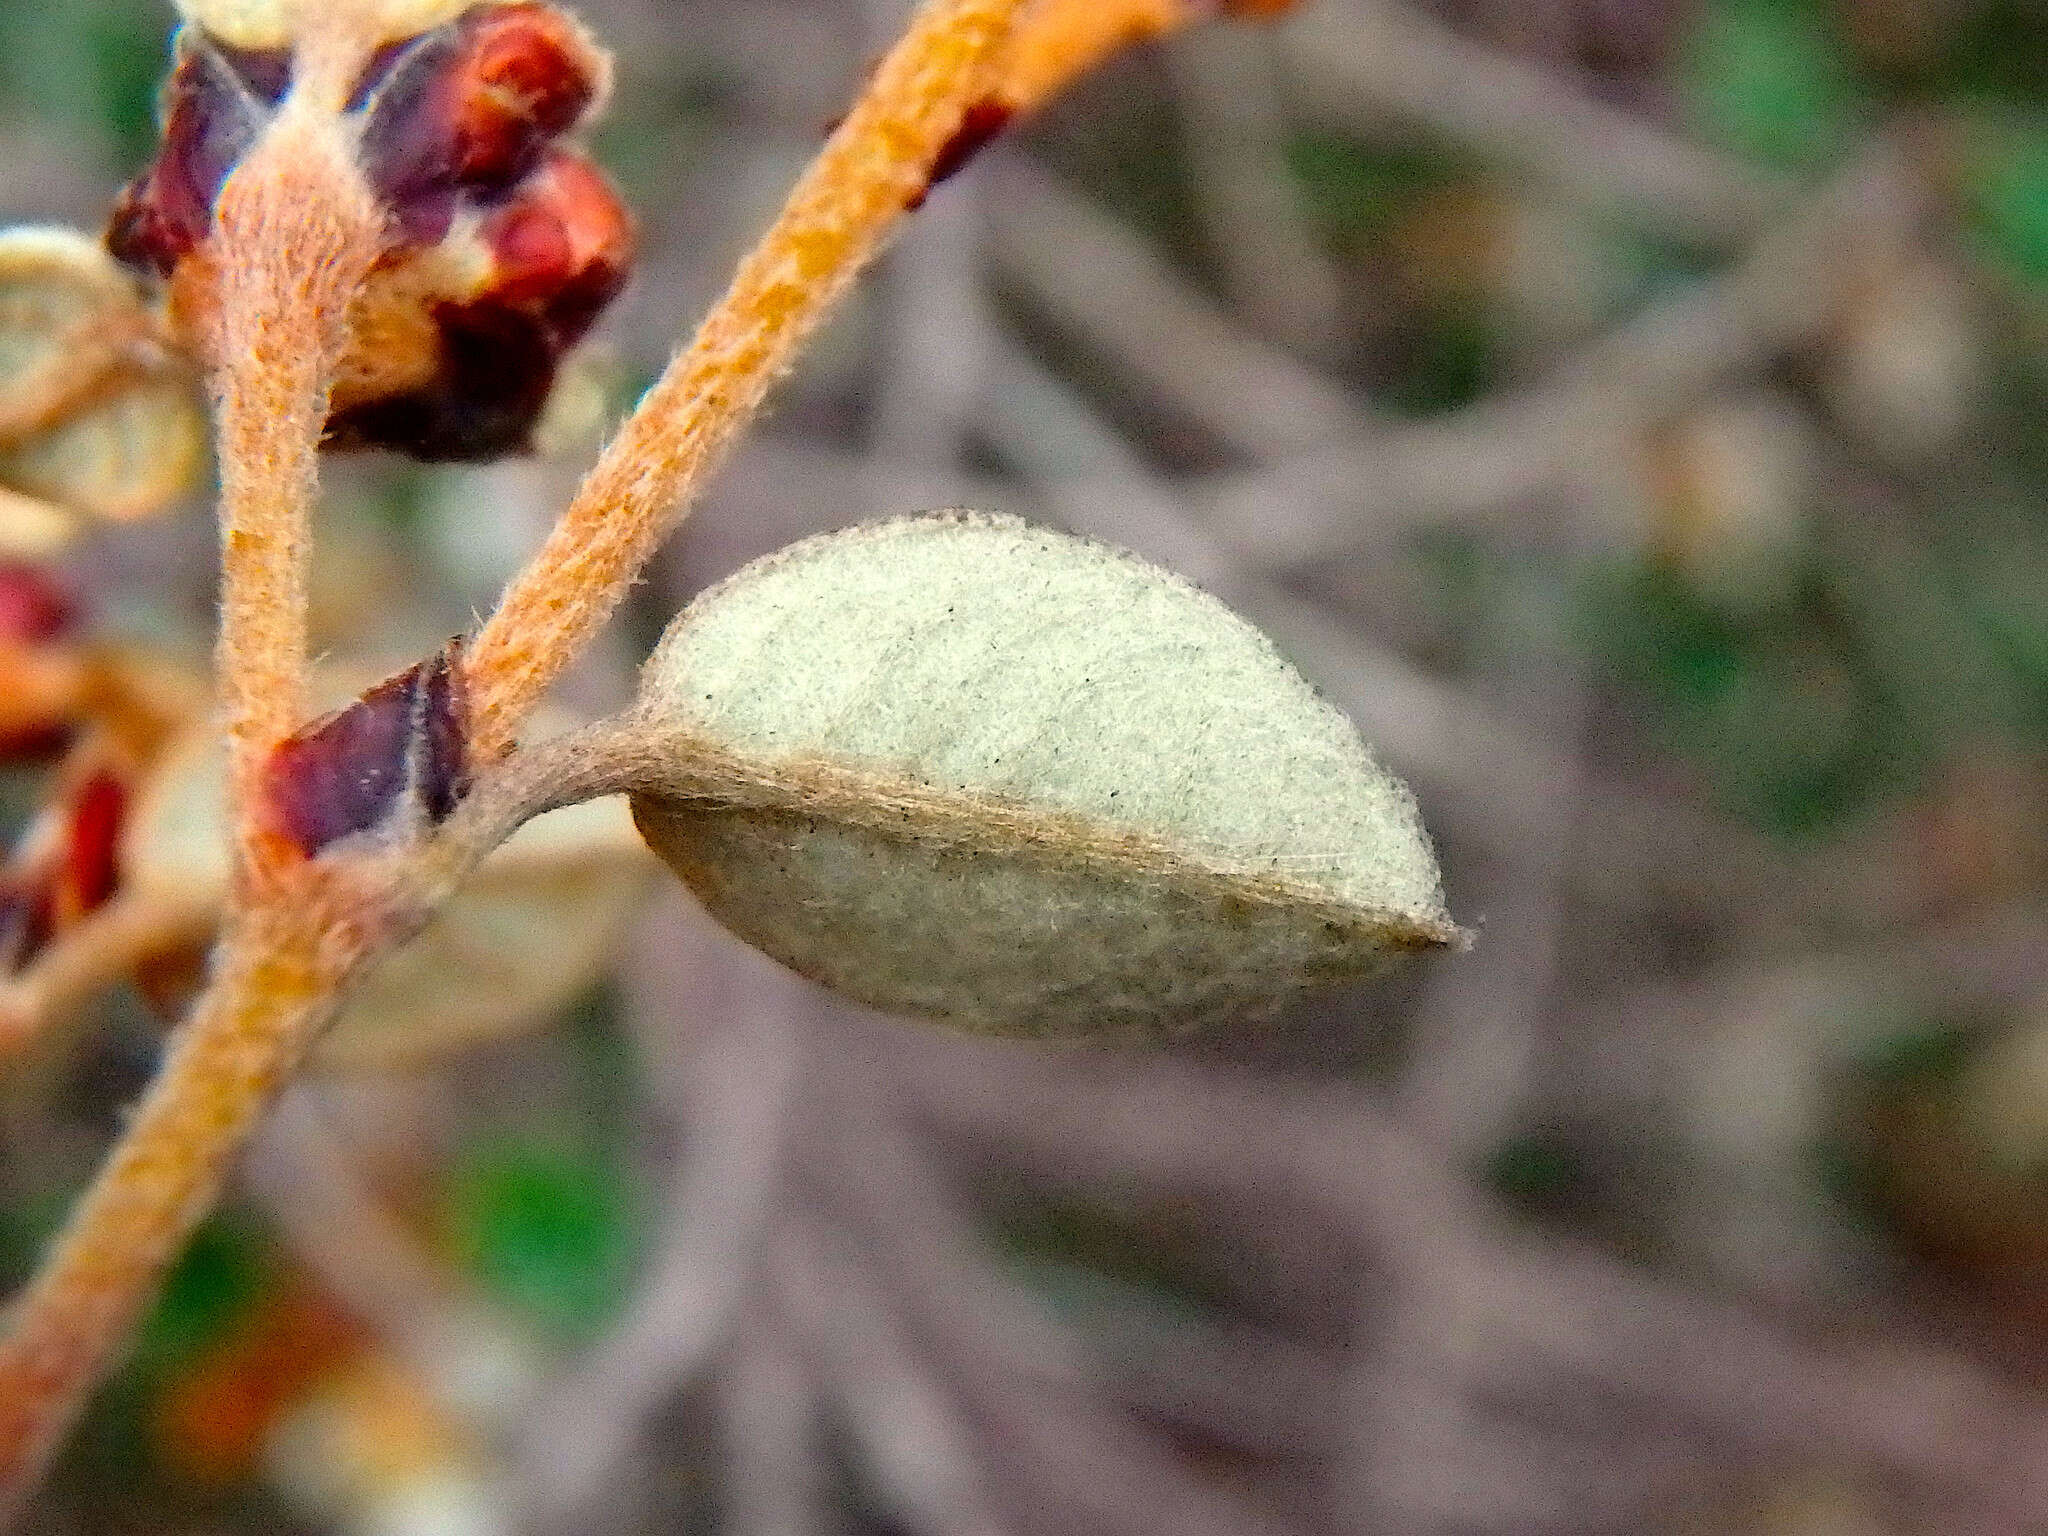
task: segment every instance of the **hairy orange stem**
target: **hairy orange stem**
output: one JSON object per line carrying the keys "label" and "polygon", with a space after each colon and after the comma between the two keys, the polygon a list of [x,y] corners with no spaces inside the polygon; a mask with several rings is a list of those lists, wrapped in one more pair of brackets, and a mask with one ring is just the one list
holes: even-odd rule
{"label": "hairy orange stem", "polygon": [[211,242],[218,303],[209,335],[221,465],[222,607],[218,654],[236,804],[247,805],[264,755],[300,723],[306,651],[310,522],[318,484],[317,452],[328,409],[328,390],[347,341],[347,313],[379,248],[382,218],[352,165],[330,114],[290,107],[223,187]]}
{"label": "hairy orange stem", "polygon": [[479,757],[504,750],[525,715],[610,614],[740,428],[752,417],[770,387],[928,182],[932,165],[988,82],[987,63],[1023,0],[931,0],[873,74],[864,93],[799,183],[778,219],[741,265],[725,295],[616,434],[537,555],[512,583],[472,647],[467,665]]}
{"label": "hairy orange stem", "polygon": [[0,1341],[0,1529],[17,1518],[93,1388],[111,1369],[194,1227],[215,1204],[234,1159],[346,997],[349,982],[418,930],[504,838],[541,810],[618,789],[618,775],[636,762],[637,740],[599,728],[555,738],[499,766],[431,840],[358,858],[301,864],[274,879],[266,903],[233,916],[214,978],[187,1021],[175,1032],[165,1064],[34,1279],[12,1304],[8,1331]]}
{"label": "hairy orange stem", "polygon": [[14,1327],[0,1343],[0,1524],[16,1516],[84,1402],[134,1328],[193,1227],[215,1202],[233,1157],[336,1005],[340,981],[364,950],[323,901],[304,899],[250,915],[231,941],[219,976],[193,1017],[178,1031],[166,1063],[140,1104],[115,1153],[71,1216],[68,1228],[16,1304]]}
{"label": "hairy orange stem", "polygon": [[250,804],[268,750],[299,724],[305,657],[310,527],[329,386],[347,342],[349,308],[381,246],[382,217],[352,163],[334,114],[363,45],[336,26],[300,55],[302,87],[223,187],[207,252],[207,347],[217,410],[223,556],[219,680],[225,703],[243,877],[219,969],[116,1147],[28,1287],[15,1301],[0,1352],[0,1524],[18,1515],[64,1435],[126,1341],[191,1230],[215,1202],[234,1156],[337,1005],[346,974],[370,951],[387,915],[333,898],[343,887],[317,866],[257,868]]}
{"label": "hairy orange stem", "polygon": [[[730,440],[752,418],[773,382],[907,210],[920,203],[935,167],[970,123],[969,110],[987,103],[1005,116],[1026,113],[1114,51],[1216,13],[1216,6],[1178,0],[931,0],[888,56],[713,311],[616,434],[539,552],[513,581],[471,649],[467,668],[480,757],[502,753],[527,713],[607,618],[660,543],[682,519]],[[1226,0],[1221,9],[1239,15],[1277,15],[1293,0]]]}
{"label": "hairy orange stem", "polygon": [[1020,116],[1039,108],[1068,84],[1118,50],[1164,35],[1200,17],[1202,10],[1187,0],[1039,0],[1023,19],[1000,53],[989,97]]}

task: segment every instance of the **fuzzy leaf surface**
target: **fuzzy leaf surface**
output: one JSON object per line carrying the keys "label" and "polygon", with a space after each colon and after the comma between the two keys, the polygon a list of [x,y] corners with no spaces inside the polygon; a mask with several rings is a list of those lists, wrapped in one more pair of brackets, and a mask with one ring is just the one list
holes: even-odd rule
{"label": "fuzzy leaf surface", "polygon": [[690,605],[647,665],[640,707],[651,725],[695,742],[692,771],[635,799],[641,831],[721,922],[790,966],[870,1004],[997,1034],[1147,1039],[1267,1012],[1301,988],[1374,972],[1399,953],[1453,942],[1433,852],[1411,795],[1258,631],[1180,578],[1101,545],[993,515],[942,512],[811,539],[747,568]]}

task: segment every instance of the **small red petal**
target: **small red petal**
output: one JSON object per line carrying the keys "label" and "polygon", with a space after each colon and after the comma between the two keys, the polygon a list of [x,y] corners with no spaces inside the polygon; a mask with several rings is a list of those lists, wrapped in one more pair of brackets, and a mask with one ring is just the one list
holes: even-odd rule
{"label": "small red petal", "polygon": [[0,638],[29,643],[43,643],[56,639],[73,625],[77,613],[70,597],[42,567],[23,562],[0,562]]}
{"label": "small red petal", "polygon": [[79,787],[70,806],[59,907],[65,919],[75,920],[105,903],[113,895],[118,883],[118,848],[129,799],[126,785],[112,773],[101,769],[87,778]]}
{"label": "small red petal", "polygon": [[277,745],[265,770],[270,828],[309,858],[340,838],[395,825],[435,824],[448,817],[468,786],[465,717],[457,643],[365,692],[358,700]]}
{"label": "small red petal", "polygon": [[575,251],[557,208],[523,194],[512,203],[492,214],[483,227],[481,235],[495,259],[487,295],[494,301],[516,307],[539,304],[561,288],[574,271]]}
{"label": "small red petal", "polygon": [[487,218],[480,231],[497,264],[481,301],[536,310],[547,318],[558,347],[565,350],[581,336],[623,285],[635,255],[637,236],[629,212],[600,170],[586,157],[573,151],[553,150],[522,185],[513,200]]}
{"label": "small red petal", "polygon": [[59,802],[44,809],[28,826],[0,869],[0,975],[26,967],[58,935],[111,898],[118,884],[118,846],[129,800],[125,781],[102,766],[74,779]]}
{"label": "small red petal", "polygon": [[389,76],[359,89],[369,105],[362,146],[370,181],[397,208],[402,225],[433,220],[453,189],[500,191],[531,170],[549,141],[574,126],[594,101],[603,65],[574,23],[561,13],[539,4],[516,3],[473,9],[456,24],[377,64]]}

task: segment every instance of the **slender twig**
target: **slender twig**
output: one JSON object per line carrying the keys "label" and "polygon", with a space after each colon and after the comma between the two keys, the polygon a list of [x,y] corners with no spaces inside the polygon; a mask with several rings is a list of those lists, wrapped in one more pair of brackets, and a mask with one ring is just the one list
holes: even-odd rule
{"label": "slender twig", "polygon": [[650,1045],[649,1076],[673,1103],[673,1117],[690,1142],[690,1154],[666,1208],[638,1296],[585,1358],[546,1390],[528,1417],[525,1499],[543,1530],[584,1531],[603,1492],[615,1484],[631,1443],[654,1407],[706,1368],[751,1294],[780,1189],[788,1143],[810,1118],[805,1109],[799,1012],[810,1001],[800,981],[763,961],[753,966],[712,950],[709,921],[689,922],[678,899],[650,916],[649,943],[636,949],[634,989],[659,998],[664,1030]]}
{"label": "slender twig", "polygon": [[989,97],[1018,116],[1038,109],[1078,76],[1125,47],[1164,35],[1204,14],[1202,8],[1183,0],[1039,0],[1001,51]]}
{"label": "slender twig", "polygon": [[826,1156],[814,1154],[806,1175],[813,1206],[833,1213],[836,1225],[867,1234],[868,1265],[903,1315],[910,1337],[948,1362],[947,1380],[972,1421],[985,1425],[1005,1464],[1034,1470],[1034,1482],[1053,1495],[1066,1525],[1152,1536],[1239,1536],[1252,1531],[1291,1536],[1302,1528],[1274,1510],[1254,1511],[1229,1491],[1191,1479],[1169,1451],[1101,1401],[1107,1384],[1072,1332],[986,1253],[982,1240],[935,1168],[918,1156],[885,1066],[891,1055],[846,1030],[819,1033],[814,1048],[826,1068],[819,1074],[836,1134]]}
{"label": "slender twig", "polygon": [[0,384],[0,442],[15,444],[47,430],[74,413],[105,397],[131,378],[137,349],[149,340],[147,317],[140,309],[95,314],[71,328],[51,350],[46,362]]}
{"label": "slender twig", "polygon": [[[516,576],[473,646],[467,668],[475,714],[475,749],[484,759],[503,752],[532,706],[610,614],[665,536],[684,516],[734,436],[752,418],[773,382],[906,211],[919,203],[938,164],[966,130],[969,109],[987,101],[1008,114],[1026,113],[1115,50],[1197,20],[1207,11],[1179,0],[1044,0],[1018,20],[1026,0],[931,0],[875,71],[861,100],[837,129],[775,222],[740,267],[722,300],[620,428],[536,557]],[[1279,9],[1270,3],[1243,5],[1248,13]]]}
{"label": "slender twig", "polygon": [[1750,164],[1670,134],[1645,115],[1588,96],[1558,74],[1469,38],[1402,0],[1336,0],[1306,8],[1299,23],[1280,37],[1300,103],[1309,114],[1342,129],[1390,116],[1406,119],[1498,163],[1525,168],[1551,187],[1595,208],[1619,212],[1646,228],[1686,239],[1725,242],[1747,238],[1783,207],[1794,188]]}
{"label": "slender twig", "polygon": [[1209,486],[1203,496],[1205,516],[1221,537],[1255,564],[1271,570],[1358,555],[1365,544],[1383,544],[1422,526],[1472,519],[1583,475],[1646,426],[1687,407],[1708,391],[1824,334],[1854,296],[1860,266],[1841,260],[1843,250],[1885,248],[1907,239],[1924,211],[1897,154],[1881,143],[1765,232],[1728,266],[1697,286],[1630,315],[1524,389],[1494,395],[1432,421],[1342,434]]}
{"label": "slender twig", "polygon": [[989,203],[993,227],[992,258],[1052,319],[1180,413],[1241,454],[1258,460],[1296,453],[1328,440],[1367,435],[1378,425],[1342,384],[1245,330],[1177,274],[1160,254],[1108,212],[1027,162],[1004,165]]}
{"label": "slender twig", "polygon": [[106,905],[86,915],[77,926],[57,936],[23,973],[0,981],[0,1061],[20,1053],[79,1002],[95,994],[148,956],[161,954],[182,944],[202,944],[214,928],[218,915],[206,904],[182,904],[153,891],[119,893]]}
{"label": "slender twig", "polygon": [[77,519],[71,512],[53,503],[0,486],[0,558],[47,559],[62,551],[76,530]]}
{"label": "slender twig", "polygon": [[115,1350],[126,1340],[189,1232],[216,1200],[233,1154],[339,1001],[339,983],[366,951],[368,938],[316,889],[306,899],[253,914],[235,936],[218,979],[181,1031],[164,1068],[135,1112],[119,1146],[71,1217],[68,1227],[16,1305],[14,1325],[0,1345],[0,1524],[15,1516]]}
{"label": "slender twig", "polygon": [[[115,1150],[15,1308],[12,1328],[0,1345],[0,1521],[18,1512],[60,1439],[133,1327],[190,1230],[216,1200],[232,1157],[340,1001],[342,981],[382,939],[387,925],[348,883],[311,869],[264,871],[268,905],[252,905],[245,889],[219,969]],[[298,724],[305,649],[308,534],[328,385],[345,344],[347,311],[378,248],[382,219],[353,169],[332,118],[358,51],[339,29],[323,31],[303,60],[302,87],[223,189],[217,209],[218,299],[210,339],[222,458],[223,611],[219,652],[237,804],[245,806],[266,752]],[[251,818],[239,816],[241,848],[249,851]]]}
{"label": "slender twig", "polygon": [[787,1330],[766,1306],[759,1306],[739,1324],[730,1347],[730,1361],[720,1381],[719,1403],[730,1465],[726,1489],[728,1527],[735,1536],[820,1536],[840,1528],[829,1502],[827,1455],[819,1386],[789,1343]]}
{"label": "slender twig", "polygon": [[422,1241],[381,1194],[324,1103],[303,1084],[286,1093],[252,1148],[237,1186],[265,1212],[299,1262],[400,1360],[407,1362],[445,1411],[463,1424],[486,1434],[500,1429],[525,1406],[535,1387],[534,1347]]}
{"label": "slender twig", "polygon": [[839,1234],[809,1212],[792,1212],[777,1232],[770,1271],[777,1308],[799,1341],[803,1358],[845,1413],[849,1429],[869,1463],[878,1493],[904,1528],[926,1536],[1005,1536],[1016,1527],[999,1512],[986,1460],[964,1434],[957,1391],[923,1356],[880,1279]]}
{"label": "slender twig", "polygon": [[1204,240],[1204,254],[1233,301],[1260,332],[1309,357],[1329,358],[1343,345],[1347,280],[1313,226],[1302,182],[1289,171],[1285,158],[1288,129],[1271,42],[1243,28],[1192,31],[1169,54],[1186,154]]}

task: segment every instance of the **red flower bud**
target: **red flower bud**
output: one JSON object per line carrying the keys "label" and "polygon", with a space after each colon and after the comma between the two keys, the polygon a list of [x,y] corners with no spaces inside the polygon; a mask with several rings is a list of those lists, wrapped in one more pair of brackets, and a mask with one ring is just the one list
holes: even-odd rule
{"label": "red flower bud", "polygon": [[117,852],[129,800],[127,785],[110,771],[101,768],[84,778],[70,800],[61,875],[54,894],[58,925],[67,926],[105,903],[114,894],[118,881]]}
{"label": "red flower bud", "polygon": [[606,72],[603,58],[574,21],[542,4],[514,3],[478,9],[373,65],[386,73],[358,89],[366,119],[362,140],[363,164],[372,186],[394,209],[407,233],[435,240],[444,232],[459,193],[499,193],[533,169],[550,141],[575,127],[599,96]]}
{"label": "red flower bud", "polygon": [[313,857],[331,844],[354,834],[384,832],[404,836],[446,819],[468,788],[466,715],[457,643],[374,687],[351,704],[277,745],[266,772],[267,816],[273,831],[306,857]]}
{"label": "red flower bud", "polygon": [[[388,211],[394,240],[357,304],[355,348],[335,382],[329,444],[388,447],[427,459],[478,460],[525,449],[547,402],[560,361],[622,287],[634,255],[632,220],[591,161],[553,142],[583,122],[605,90],[608,62],[575,20],[535,0],[472,7],[448,23],[378,50],[356,84],[346,110],[360,118],[359,161],[365,181]],[[289,85],[289,54],[233,49],[188,26],[168,93],[163,141],[154,164],[122,197],[107,239],[121,260],[173,279],[173,314],[182,325],[204,326],[215,277],[205,246],[224,179],[261,134]]]}
{"label": "red flower bud", "polygon": [[560,362],[620,289],[630,270],[636,241],[631,219],[604,177],[584,155],[556,148],[476,230],[476,238],[489,258],[484,277],[469,294],[434,306],[438,353],[428,382],[365,397],[358,390],[338,399],[329,439],[338,445],[395,447],[427,460],[478,460],[523,450],[543,409]]}

